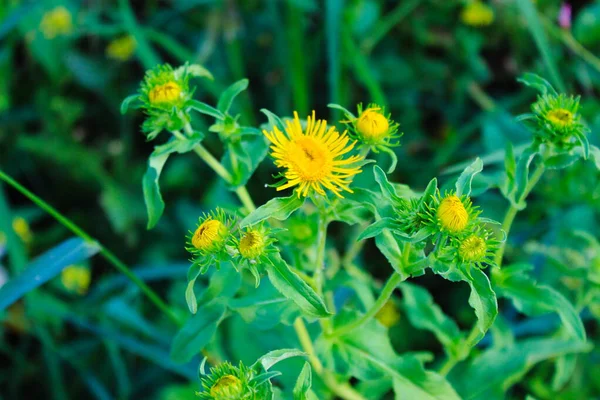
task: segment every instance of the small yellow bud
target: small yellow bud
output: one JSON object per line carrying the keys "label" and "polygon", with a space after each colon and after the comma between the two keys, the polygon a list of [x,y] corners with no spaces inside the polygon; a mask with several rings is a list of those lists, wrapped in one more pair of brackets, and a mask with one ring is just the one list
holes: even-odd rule
{"label": "small yellow bud", "polygon": [[129,35],[114,40],[110,42],[106,49],[106,55],[110,58],[115,59],[121,61],[126,61],[132,56],[135,51],[137,44],[135,38]]}
{"label": "small yellow bud", "polygon": [[181,87],[175,82],[168,82],[162,85],[158,85],[151,89],[148,96],[150,103],[157,105],[160,104],[172,103],[179,99],[182,92]]}
{"label": "small yellow bud", "polygon": [[257,230],[249,230],[245,232],[240,240],[238,248],[241,255],[245,258],[250,259],[254,259],[262,254],[265,246],[265,239],[262,233]]}
{"label": "small yellow bud", "polygon": [[475,235],[471,235],[461,242],[458,251],[460,257],[463,261],[472,262],[477,262],[481,261],[485,258],[487,249],[486,243],[484,239],[480,237]]}
{"label": "small yellow bud", "polygon": [[379,108],[369,108],[361,113],[356,124],[357,131],[367,140],[375,140],[380,139],[388,133],[390,127],[388,119],[381,113]]}
{"label": "small yellow bud", "polygon": [[86,293],[89,287],[91,280],[91,271],[86,267],[78,265],[72,265],[65,268],[61,273],[61,281],[64,287],[68,290],[75,293],[82,295]]}
{"label": "small yellow bud", "polygon": [[459,232],[466,228],[469,218],[468,212],[460,198],[455,195],[449,195],[442,199],[437,209],[437,216],[443,228],[451,232]]}
{"label": "small yellow bud", "polygon": [[202,223],[196,230],[191,240],[192,245],[199,250],[210,250],[214,246],[222,243],[227,232],[227,229],[223,223],[216,219],[209,218]]}
{"label": "small yellow bud", "polygon": [[63,6],[59,6],[45,13],[40,24],[40,30],[46,39],[52,39],[59,35],[66,35],[71,33],[73,29],[72,18],[71,13]]}
{"label": "small yellow bud", "polygon": [[563,128],[572,124],[574,120],[574,116],[570,111],[565,109],[560,108],[558,109],[552,109],[547,113],[546,118],[555,126],[559,128]]}
{"label": "small yellow bud", "polygon": [[244,389],[241,380],[237,377],[233,375],[225,375],[218,379],[210,389],[210,395],[216,400],[222,400],[237,398],[243,394]]}
{"label": "small yellow bud", "polygon": [[24,243],[28,243],[32,241],[33,235],[27,222],[24,218],[20,217],[16,217],[13,219],[12,226],[13,230],[19,237]]}
{"label": "small yellow bud", "polygon": [[474,0],[465,6],[461,13],[461,20],[467,25],[478,27],[483,26],[487,26],[491,24],[494,20],[494,12],[492,8],[486,4],[479,0]]}

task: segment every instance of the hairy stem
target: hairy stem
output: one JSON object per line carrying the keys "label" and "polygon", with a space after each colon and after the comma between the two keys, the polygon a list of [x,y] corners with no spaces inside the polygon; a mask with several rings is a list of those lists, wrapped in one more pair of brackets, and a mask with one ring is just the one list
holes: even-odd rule
{"label": "hairy stem", "polygon": [[133,282],[153,304],[167,315],[177,326],[181,326],[182,322],[166,303],[142,280],[138,277],[114,254],[72,221],[12,178],[0,170],[0,179],[2,180],[22,194],[54,218],[69,230],[79,237],[87,241],[96,243],[100,248],[100,254],[120,272]]}

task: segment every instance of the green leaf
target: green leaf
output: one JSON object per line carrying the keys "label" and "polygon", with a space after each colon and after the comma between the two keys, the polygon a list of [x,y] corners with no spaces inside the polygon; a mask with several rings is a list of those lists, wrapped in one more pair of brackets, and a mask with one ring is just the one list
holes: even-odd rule
{"label": "green leaf", "polygon": [[187,102],[187,105],[192,109],[199,112],[213,117],[219,120],[224,120],[226,116],[222,112],[215,108],[205,103],[192,99]]}
{"label": "green leaf", "polygon": [[[123,100],[121,104],[120,109],[121,114],[126,114],[127,112],[134,102],[138,101],[139,97],[139,95],[138,94],[134,94],[127,97]],[[136,107],[134,108],[137,108],[137,104]]]}
{"label": "green leaf", "polygon": [[203,78],[201,77],[207,78],[210,80],[214,80],[212,74],[206,68],[199,64],[188,64],[177,68],[174,72],[176,76],[177,76],[185,72],[190,75],[196,78]]}
{"label": "green leaf", "polygon": [[471,362],[466,369],[456,374],[451,374],[450,379],[464,400],[502,400],[506,398],[506,391],[517,382],[536,364],[542,361],[568,354],[586,352],[591,349],[591,345],[580,341],[572,340],[568,341],[548,338],[549,339],[533,339],[521,341],[508,348],[492,348],[482,353]]}
{"label": "green leaf", "polygon": [[574,375],[577,363],[577,354],[569,354],[557,358],[555,365],[555,373],[552,380],[552,389],[556,391],[560,391],[569,381]]}
{"label": "green leaf", "polygon": [[297,306],[290,300],[279,293],[268,280],[261,283],[259,287],[250,289],[243,297],[233,299],[229,301],[228,306],[240,315],[243,320],[258,329],[263,330],[271,329],[279,324],[292,325],[300,313]]}
{"label": "green leaf", "polygon": [[459,196],[465,195],[470,197],[471,191],[472,181],[475,175],[479,173],[483,170],[483,163],[481,159],[477,156],[476,160],[463,171],[457,180],[456,185],[456,195]]}
{"label": "green leaf", "polygon": [[590,151],[590,146],[589,142],[585,133],[581,131],[576,131],[573,133],[581,145],[583,150],[583,158],[588,160]]}
{"label": "green leaf", "polygon": [[242,228],[256,224],[268,218],[274,218],[278,220],[285,220],[295,211],[303,205],[305,198],[303,197],[299,197],[295,194],[293,194],[289,197],[283,198],[275,198],[268,201],[268,202],[261,206],[251,213],[240,222],[240,227]]}
{"label": "green leaf", "polygon": [[196,135],[185,140],[180,140],[176,138],[172,138],[168,143],[160,146],[156,146],[153,152],[148,159],[148,168],[142,180],[144,196],[148,217],[147,229],[153,228],[159,220],[164,211],[165,205],[160,192],[159,177],[166,162],[170,154],[176,152],[182,154],[190,151],[204,138],[200,135]]}
{"label": "green leaf", "polygon": [[581,157],[579,155],[575,154],[561,153],[563,154],[558,154],[551,157],[545,160],[544,164],[546,168],[551,169],[563,169],[568,167],[572,165],[576,161]]}
{"label": "green leaf", "polygon": [[340,110],[344,113],[347,118],[351,118],[354,119],[356,118],[354,114],[344,107],[338,104],[332,103],[331,103],[326,106],[329,108]]}
{"label": "green leaf", "polygon": [[591,159],[592,157],[594,164],[595,162],[596,169],[600,171],[600,148],[596,147],[598,146],[591,145],[590,147]]}
{"label": "green leaf", "polygon": [[481,270],[477,268],[472,268],[469,273],[463,273],[463,279],[471,286],[471,293],[469,297],[469,303],[474,310],[477,317],[477,326],[481,334],[480,339],[486,333],[493,323],[498,313],[498,307],[496,295],[492,289],[487,275]]}
{"label": "green leaf", "polygon": [[433,178],[428,184],[422,195],[420,202],[420,206],[421,205],[425,202],[429,201],[431,198],[435,193],[437,189],[437,178]]}
{"label": "green leaf", "polygon": [[272,127],[277,127],[280,131],[284,132],[285,130],[285,126],[282,120],[276,115],[270,111],[266,109],[261,109],[261,113],[262,112],[267,116],[269,123]]}
{"label": "green leaf", "polygon": [[267,272],[270,280],[273,285],[282,295],[291,300],[307,315],[319,318],[324,318],[331,315],[327,310],[324,302],[311,287],[294,272],[289,267],[279,254],[270,257],[271,264],[267,266]]}
{"label": "green leaf", "polygon": [[[411,354],[397,355],[390,342],[386,329],[375,320],[371,320],[361,328],[345,335],[331,339],[321,339],[317,344],[317,348],[327,367],[343,375],[351,375],[363,380],[372,380],[387,376],[393,380],[397,398],[427,400],[459,400],[458,396],[450,384],[439,374],[425,370],[422,363],[416,355]],[[349,320],[357,318],[356,312],[344,311],[336,316],[335,326],[342,326]]]}
{"label": "green leaf", "polygon": [[217,109],[224,113],[228,113],[234,99],[243,91],[247,89],[249,83],[248,79],[241,79],[230,86],[222,93],[218,101],[217,105]]}
{"label": "green leaf", "polygon": [[532,73],[526,73],[516,80],[522,83],[539,91],[543,95],[550,93],[551,94],[556,95],[558,94],[552,85],[546,80],[536,74]]}
{"label": "green leaf", "polygon": [[387,176],[383,170],[378,166],[373,166],[373,173],[376,181],[379,185],[381,189],[382,194],[388,201],[392,202],[398,199],[397,194],[393,185],[388,181]]}
{"label": "green leaf", "polygon": [[254,367],[260,365],[266,372],[274,365],[286,359],[293,357],[305,357],[306,353],[302,351],[295,349],[279,349],[270,352],[260,357],[253,366]]}
{"label": "green leaf", "polygon": [[396,222],[392,218],[386,217],[378,220],[369,226],[358,236],[357,241],[358,241],[374,237],[380,234],[387,229],[393,229],[397,227]]}
{"label": "green leaf", "polygon": [[530,165],[534,158],[538,153],[538,146],[534,144],[523,151],[518,161],[516,172],[516,188],[515,195],[513,200],[515,205],[519,206],[521,209],[525,206],[522,204],[524,195],[529,181],[529,173]]}
{"label": "green leaf", "polygon": [[222,164],[229,170],[232,171],[233,181],[230,186],[233,189],[237,188],[246,184],[252,175],[266,156],[268,151],[268,144],[266,138],[256,129],[252,128],[246,130],[246,134],[241,140],[228,143],[227,150],[222,160]]}
{"label": "green leaf", "polygon": [[516,307],[522,312],[528,315],[537,315],[552,312],[557,312],[564,326],[572,336],[581,340],[586,340],[586,334],[584,326],[579,315],[571,303],[559,292],[548,286],[537,284],[532,278],[521,271],[501,270],[499,275],[495,280],[496,286],[499,290],[501,296],[512,299]]}
{"label": "green leaf", "polygon": [[79,238],[74,238],[64,241],[59,245],[39,256],[28,265],[24,269],[20,274],[8,281],[5,285],[0,288],[0,310],[4,310],[9,306],[29,292],[35,289],[56,276],[66,267],[90,258],[100,251],[100,247],[95,243],[85,241]]}
{"label": "green leaf", "polygon": [[293,390],[293,400],[316,400],[317,398],[314,394],[311,389],[312,383],[312,372],[310,364],[311,363],[305,362],[304,366],[297,380]]}
{"label": "green leaf", "polygon": [[207,345],[215,333],[218,326],[225,317],[226,308],[223,303],[218,301],[207,304],[201,308],[200,312],[191,317],[176,335],[173,341],[170,355],[172,360],[179,363],[184,363],[189,361]]}
{"label": "green leaf", "polygon": [[193,264],[188,272],[188,282],[186,287],[185,296],[186,301],[189,310],[192,314],[196,314],[198,304],[197,299],[195,295],[194,288],[195,283],[197,279],[200,275],[202,270],[199,265]]}
{"label": "green leaf", "polygon": [[456,323],[441,310],[427,290],[418,286],[404,282],[398,286],[402,290],[403,296],[403,302],[406,314],[412,325],[420,329],[427,330],[433,333],[442,344],[446,352],[453,357],[458,356],[460,343],[463,337]]}

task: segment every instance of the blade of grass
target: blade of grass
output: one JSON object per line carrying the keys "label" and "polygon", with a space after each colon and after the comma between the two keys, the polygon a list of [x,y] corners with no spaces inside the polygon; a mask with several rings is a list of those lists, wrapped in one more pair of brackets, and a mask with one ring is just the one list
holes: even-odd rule
{"label": "blade of grass", "polygon": [[290,81],[292,86],[293,100],[293,108],[301,115],[307,115],[309,111],[308,85],[305,58],[304,36],[302,23],[303,17],[301,11],[294,6],[292,2],[287,2],[286,17],[286,34],[288,41],[289,62],[288,63],[291,74]]}
{"label": "blade of grass", "polygon": [[[340,41],[341,25],[343,18],[344,0],[331,0],[326,2],[325,17],[326,15],[326,31],[327,49],[328,65],[329,103],[339,103],[341,97],[340,90],[341,61],[340,52]],[[338,119],[339,114],[339,110],[332,110],[334,120]]]}
{"label": "blade of grass", "polygon": [[566,87],[558,71],[555,59],[553,57],[549,42],[540,18],[533,2],[531,1],[517,1],[516,3],[527,22],[526,25],[529,30],[540,53],[547,70],[551,82],[562,92],[566,92]]}
{"label": "blade of grass", "polygon": [[398,6],[376,23],[374,28],[366,38],[361,42],[361,47],[366,53],[370,53],[379,41],[395,26],[403,19],[409,15],[419,4],[423,0],[409,0],[407,1],[399,2]]}
{"label": "blade of grass", "polygon": [[372,101],[384,106],[387,104],[384,93],[376,77],[375,76],[366,56],[361,52],[352,36],[351,32],[347,28],[343,27],[342,32],[345,56],[350,60],[355,73],[360,81],[366,86]]}
{"label": "blade of grass", "polygon": [[182,324],[179,318],[159,296],[127,267],[122,261],[100,243],[84,231],[78,226],[51,206],[24,187],[1,170],[0,171],[0,179],[7,183],[53,217],[69,230],[86,241],[94,242],[101,248],[100,254],[120,272],[129,278],[148,298],[153,304],[167,315],[173,322],[179,326]]}
{"label": "blade of grass", "polygon": [[134,13],[128,0],[119,0],[119,7],[124,23],[126,29],[135,39],[137,43],[137,53],[139,56],[142,63],[147,70],[162,62],[160,58],[152,48],[147,41],[143,31],[140,27],[135,17]]}

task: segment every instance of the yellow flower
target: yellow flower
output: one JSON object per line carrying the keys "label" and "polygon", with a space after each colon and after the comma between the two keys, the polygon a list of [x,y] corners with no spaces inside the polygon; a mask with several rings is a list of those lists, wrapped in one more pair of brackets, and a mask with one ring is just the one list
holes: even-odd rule
{"label": "yellow flower", "polygon": [[237,398],[242,394],[244,390],[242,382],[238,377],[229,374],[219,378],[210,389],[210,395],[216,400],[225,400]]}
{"label": "yellow flower", "polygon": [[568,110],[561,108],[556,109],[552,109],[546,114],[546,118],[555,126],[559,128],[564,128],[569,126],[573,123],[574,119],[573,113]]}
{"label": "yellow flower", "polygon": [[476,235],[471,235],[462,241],[459,246],[458,251],[460,257],[462,261],[473,262],[480,262],[486,257],[487,247],[485,239]]}
{"label": "yellow flower", "polygon": [[267,242],[263,233],[258,230],[254,229],[249,229],[244,233],[239,242],[238,249],[242,257],[249,259],[254,259],[262,254]]}
{"label": "yellow flower", "polygon": [[205,221],[198,226],[191,239],[191,243],[197,250],[204,251],[209,251],[216,246],[222,243],[228,231],[225,225],[220,221],[209,216]]}
{"label": "yellow flower", "polygon": [[61,276],[61,281],[64,287],[68,290],[75,293],[82,295],[86,293],[89,287],[91,280],[91,272],[87,267],[79,265],[72,265],[67,267],[62,271]]}
{"label": "yellow flower", "polygon": [[384,305],[377,313],[375,317],[382,325],[389,328],[397,324],[400,320],[400,314],[398,309],[396,305],[389,299]]}
{"label": "yellow flower", "polygon": [[356,129],[361,136],[368,141],[377,141],[386,135],[389,131],[390,125],[387,117],[381,113],[381,108],[366,108],[360,115],[356,124]]}
{"label": "yellow flower", "polygon": [[45,13],[40,24],[40,30],[46,39],[52,39],[60,35],[66,35],[71,33],[73,29],[72,16],[68,9],[63,6],[59,6]]}
{"label": "yellow flower", "polygon": [[33,235],[30,229],[29,225],[25,219],[21,217],[15,217],[12,222],[12,226],[13,230],[19,237],[24,243],[29,243],[33,240]]}
{"label": "yellow flower", "polygon": [[494,12],[492,8],[486,4],[478,0],[475,0],[468,3],[464,8],[461,13],[461,20],[467,25],[478,27],[483,26],[487,26],[491,24],[494,20]]}
{"label": "yellow flower", "polygon": [[294,111],[294,120],[286,122],[285,133],[274,127],[272,132],[262,131],[272,144],[271,149],[271,155],[275,160],[275,165],[285,170],[281,175],[288,181],[277,188],[278,191],[297,186],[296,190],[298,197],[305,197],[314,192],[325,196],[324,188],[331,190],[337,197],[343,197],[340,192],[344,191],[353,192],[348,186],[351,182],[353,176],[361,172],[361,168],[356,166],[350,166],[365,158],[357,155],[345,158],[341,157],[351,151],[357,142],[351,142],[346,132],[339,134],[334,126],[328,128],[325,120],[316,120],[314,111],[307,119],[306,129],[303,130],[298,114]]}
{"label": "yellow flower", "polygon": [[451,232],[459,232],[465,229],[469,221],[469,215],[461,199],[455,195],[448,195],[442,199],[437,209],[437,216],[440,223],[443,228]]}
{"label": "yellow flower", "polygon": [[129,35],[116,39],[110,42],[106,49],[106,55],[110,58],[115,59],[121,61],[125,61],[129,59],[133,54],[137,46],[137,43],[134,37]]}
{"label": "yellow flower", "polygon": [[164,84],[158,85],[154,87],[149,91],[148,96],[150,103],[155,105],[175,102],[180,97],[182,90],[180,86],[176,82],[172,81]]}

